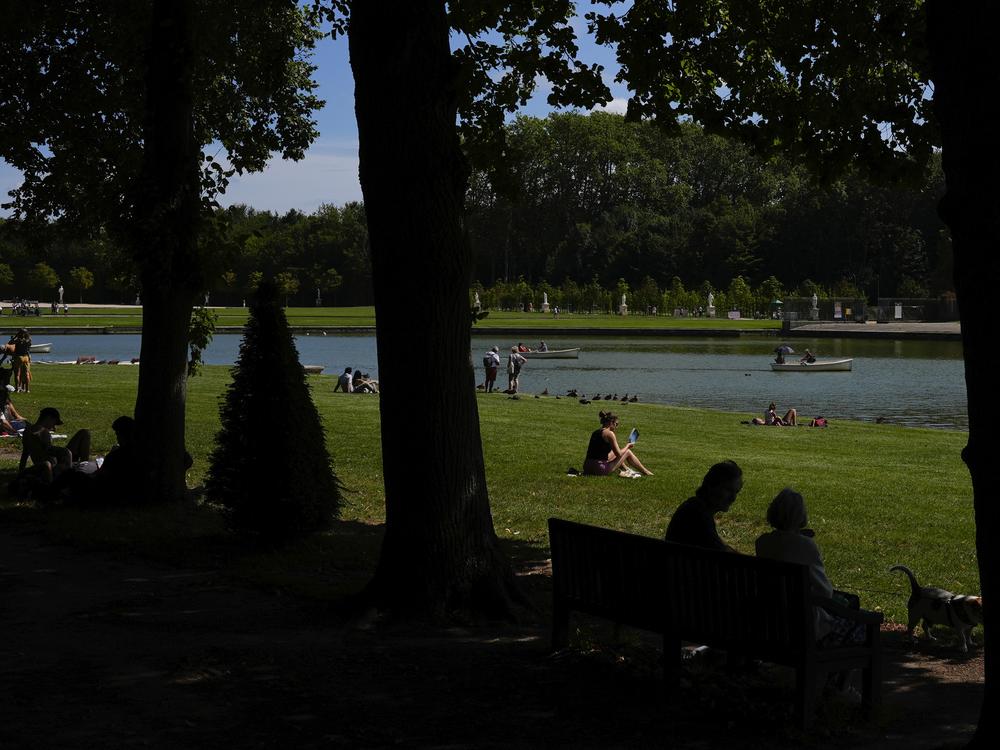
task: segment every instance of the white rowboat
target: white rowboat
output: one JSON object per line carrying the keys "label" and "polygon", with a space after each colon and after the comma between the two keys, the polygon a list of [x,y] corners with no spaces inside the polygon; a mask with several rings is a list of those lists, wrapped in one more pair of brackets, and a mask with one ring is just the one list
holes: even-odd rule
{"label": "white rowboat", "polygon": [[853,359],[841,359],[839,360],[817,360],[812,363],[793,362],[780,364],[775,362],[770,362],[772,371],[793,372],[828,372],[851,371],[852,367]]}
{"label": "white rowboat", "polygon": [[521,355],[529,359],[576,359],[579,355],[580,348],[565,349],[557,350],[519,352]]}
{"label": "white rowboat", "polygon": [[52,343],[43,343],[39,344],[35,344],[31,345],[30,349],[30,353],[50,353],[52,349]]}
{"label": "white rowboat", "polygon": [[303,365],[303,368],[306,374],[321,374],[325,366],[319,365]]}

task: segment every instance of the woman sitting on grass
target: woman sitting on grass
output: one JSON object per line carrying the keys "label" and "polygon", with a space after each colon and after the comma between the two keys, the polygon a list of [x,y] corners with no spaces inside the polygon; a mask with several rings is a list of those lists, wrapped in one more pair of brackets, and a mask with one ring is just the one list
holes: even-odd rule
{"label": "woman sitting on grass", "polygon": [[645,468],[633,452],[633,443],[627,443],[624,448],[619,447],[616,435],[619,419],[614,413],[601,411],[599,415],[601,427],[592,433],[583,467],[583,474],[601,476],[610,474],[622,468],[622,475],[627,476],[634,470],[648,476],[653,473]]}
{"label": "woman sitting on grass", "polygon": [[10,398],[10,393],[7,388],[3,388],[3,404],[0,408],[0,433],[15,435],[26,426],[26,421],[24,417],[18,413]]}

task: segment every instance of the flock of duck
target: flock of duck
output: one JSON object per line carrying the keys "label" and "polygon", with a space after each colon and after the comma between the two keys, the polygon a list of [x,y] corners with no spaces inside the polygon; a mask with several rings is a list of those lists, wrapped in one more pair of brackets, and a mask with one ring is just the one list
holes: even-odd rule
{"label": "flock of duck", "polygon": [[634,403],[639,401],[638,394],[634,394],[630,397],[628,393],[625,394],[620,398],[617,393],[611,394],[611,393],[603,395],[599,394],[594,394],[588,399],[586,394],[578,393],[577,389],[572,389],[566,393],[567,397],[577,398],[581,404],[588,404],[594,401],[602,400],[609,401],[617,401],[620,403]]}

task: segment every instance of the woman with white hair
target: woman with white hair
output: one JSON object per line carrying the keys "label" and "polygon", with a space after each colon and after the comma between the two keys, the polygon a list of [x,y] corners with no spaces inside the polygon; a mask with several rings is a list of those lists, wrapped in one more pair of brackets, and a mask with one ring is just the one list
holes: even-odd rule
{"label": "woman with white hair", "polygon": [[[762,535],[755,541],[756,556],[806,565],[809,569],[811,591],[814,595],[835,601],[844,606],[850,605],[846,597],[835,590],[826,575],[821,555],[813,536],[813,531],[807,528],[808,520],[804,499],[801,494],[790,488],[783,488],[772,501],[767,510],[767,520],[774,529]],[[816,634],[818,643],[825,647],[845,646],[865,642],[865,627],[852,620],[831,613],[818,605],[814,609],[816,621]],[[834,683],[842,690],[848,690],[848,673],[841,673]]]}

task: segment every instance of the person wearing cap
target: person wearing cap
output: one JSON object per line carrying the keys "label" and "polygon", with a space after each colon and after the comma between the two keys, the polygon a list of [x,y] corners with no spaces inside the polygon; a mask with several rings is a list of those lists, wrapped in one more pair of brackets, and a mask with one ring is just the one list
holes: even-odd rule
{"label": "person wearing cap", "polygon": [[483,360],[485,372],[484,390],[488,393],[493,391],[500,362],[499,350],[497,346],[493,346],[484,356]]}
{"label": "person wearing cap", "polygon": [[24,471],[29,457],[34,465],[42,471],[44,480],[50,481],[64,471],[72,468],[75,461],[89,461],[91,438],[89,429],[82,429],[76,432],[65,447],[52,446],[52,429],[63,424],[59,411],[53,407],[44,407],[40,412],[35,424],[27,423],[23,433],[23,448],[18,470]]}

